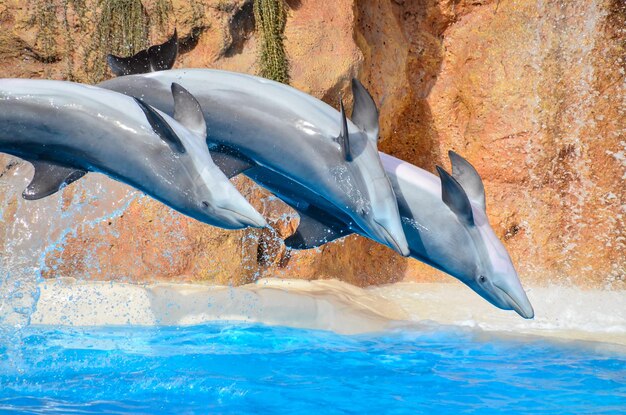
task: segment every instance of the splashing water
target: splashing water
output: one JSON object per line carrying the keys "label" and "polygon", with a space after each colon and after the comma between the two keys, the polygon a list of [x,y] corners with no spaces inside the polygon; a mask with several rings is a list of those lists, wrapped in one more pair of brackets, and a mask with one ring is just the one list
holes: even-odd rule
{"label": "splashing water", "polygon": [[[28,184],[32,175],[32,167],[29,163],[19,162],[10,162],[0,181],[0,191],[3,197],[0,201],[0,230],[3,234],[3,247],[0,258],[0,325],[5,331],[7,327],[19,328],[27,325],[37,300],[38,295],[36,285],[41,278],[48,254],[56,250],[62,249],[66,237],[73,235],[82,228],[92,226],[101,221],[121,215],[133,200],[140,197],[140,193],[131,190],[125,186],[114,187],[105,185],[109,178],[96,174],[90,174],[72,185],[73,193],[62,191],[41,200],[27,201],[22,199],[21,192]],[[70,201],[65,201],[69,194],[73,196]]]}

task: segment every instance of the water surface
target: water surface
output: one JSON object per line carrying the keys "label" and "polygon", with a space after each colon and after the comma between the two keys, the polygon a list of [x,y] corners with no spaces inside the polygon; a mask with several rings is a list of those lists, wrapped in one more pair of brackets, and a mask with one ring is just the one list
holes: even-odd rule
{"label": "water surface", "polygon": [[312,413],[469,414],[504,413],[529,414],[607,414],[626,413],[626,350],[592,343],[552,341],[534,338],[505,338],[474,331],[435,327],[425,327],[373,335],[345,336],[327,332],[243,324],[216,323],[189,327],[108,327],[84,329],[51,327],[26,327],[19,337],[5,335],[0,345],[0,412],[39,413],[193,414],[212,413]]}

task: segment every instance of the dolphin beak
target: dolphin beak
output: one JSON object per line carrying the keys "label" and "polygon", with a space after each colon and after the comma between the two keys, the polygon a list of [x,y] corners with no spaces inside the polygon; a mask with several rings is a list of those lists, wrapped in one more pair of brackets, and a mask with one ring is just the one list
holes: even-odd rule
{"label": "dolphin beak", "polygon": [[268,226],[267,222],[261,214],[255,210],[241,194],[235,192],[227,201],[227,202],[218,207],[218,211],[222,210],[219,215],[222,221],[228,223],[230,226],[221,226],[230,229],[240,229],[248,227],[263,228]]}
{"label": "dolphin beak", "polygon": [[526,294],[521,285],[513,287],[506,287],[507,284],[500,283],[500,285],[494,283],[494,285],[501,293],[510,308],[514,310],[522,317],[526,319],[530,319],[534,318],[534,310]]}
{"label": "dolphin beak", "polygon": [[250,206],[250,209],[245,209],[245,213],[241,210],[235,211],[231,210],[232,213],[236,220],[243,226],[240,227],[248,227],[263,228],[269,226],[263,216]]}
{"label": "dolphin beak", "polygon": [[267,227],[268,225],[265,219],[261,215],[257,213],[255,216],[238,215],[238,218],[242,225],[249,227],[262,228]]}
{"label": "dolphin beak", "polygon": [[403,231],[401,231],[401,238],[394,237],[388,229],[377,221],[375,219],[374,221],[378,226],[384,243],[393,249],[401,255],[407,258],[410,254],[410,252],[406,238]]}

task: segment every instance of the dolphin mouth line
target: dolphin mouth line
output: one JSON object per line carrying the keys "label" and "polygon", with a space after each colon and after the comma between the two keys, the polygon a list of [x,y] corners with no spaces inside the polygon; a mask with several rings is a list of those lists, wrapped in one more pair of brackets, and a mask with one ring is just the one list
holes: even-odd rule
{"label": "dolphin mouth line", "polygon": [[398,243],[395,238],[393,238],[389,231],[381,224],[374,219],[373,220],[387,236],[387,240],[389,243],[390,241],[393,246],[392,248],[403,256],[407,256],[409,255],[409,253],[405,254],[400,247]]}
{"label": "dolphin mouth line", "polygon": [[531,308],[531,313],[529,314],[526,313],[516,300],[515,300],[504,290],[495,284],[492,284],[510,300],[509,305],[511,305],[516,312],[521,316],[526,319],[530,319],[534,318],[534,311],[532,311],[532,305]]}
{"label": "dolphin mouth line", "polygon": [[243,224],[249,225],[251,224],[259,228],[262,228],[267,226],[267,222],[263,218],[263,222],[258,222],[260,221],[254,219],[239,212],[226,208],[220,208],[226,211],[231,212],[241,223],[241,218],[247,219],[247,223]]}

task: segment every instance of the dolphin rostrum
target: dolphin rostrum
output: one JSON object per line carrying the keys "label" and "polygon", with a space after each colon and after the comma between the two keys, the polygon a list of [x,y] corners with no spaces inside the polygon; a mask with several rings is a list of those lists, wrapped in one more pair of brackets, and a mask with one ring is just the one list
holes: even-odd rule
{"label": "dolphin rostrum", "polygon": [[405,256],[409,254],[407,242],[403,232],[395,196],[388,178],[385,174],[377,150],[378,131],[367,128],[378,114],[363,112],[363,124],[355,124],[347,119],[340,102],[341,113],[316,98],[285,85],[262,78],[225,71],[192,69],[188,70],[168,70],[140,75],[124,76],[103,82],[98,86],[133,96],[139,96],[147,103],[169,114],[173,113],[173,102],[167,86],[174,82],[179,83],[192,93],[201,104],[207,124],[207,141],[216,164],[230,175],[236,174],[253,165],[259,165],[295,181],[305,188],[322,196],[348,217],[364,234],[394,249]]}
{"label": "dolphin rostrum", "polygon": [[179,85],[172,83],[169,87],[175,106],[175,120],[140,100],[100,88],[62,81],[2,79],[0,85],[0,151],[25,159],[35,166],[34,178],[22,195],[27,199],[39,199],[54,193],[64,186],[80,178],[89,171],[100,172],[140,190],[180,212],[205,223],[229,229],[266,226],[266,222],[234,187],[212,160],[205,143],[206,125],[199,105],[195,98]]}
{"label": "dolphin rostrum", "polygon": [[[417,167],[380,152],[384,169],[393,186],[402,219],[402,225],[408,241],[411,256],[459,279],[488,301],[499,308],[517,311],[522,317],[533,318],[534,312],[523,289],[508,253],[494,233],[487,220],[482,180],[471,165],[456,153],[450,152],[453,168],[452,177],[440,169],[444,181]],[[311,248],[355,232],[364,233],[346,213],[337,208],[322,195],[303,186],[299,183],[227,147],[212,145],[211,152],[218,165],[230,177],[242,172],[292,206],[300,215],[299,228],[285,242],[288,247],[296,249]],[[353,122],[371,137],[378,137],[378,111],[370,93],[355,79],[352,84],[354,100]],[[119,78],[105,82],[103,86],[122,91],[127,90],[139,95],[150,94],[160,83],[154,79],[155,73],[144,76]],[[314,108],[302,108],[312,112],[325,112],[329,118],[335,110],[317,100],[310,100]],[[240,88],[230,90],[231,84],[224,84],[220,92],[225,95],[230,92],[241,95],[242,106],[246,105],[245,91]],[[211,78],[216,71],[205,70],[195,73],[197,78]],[[169,57],[175,53],[176,43],[166,42]],[[162,97],[152,96],[154,104],[169,106]],[[275,112],[269,101],[264,110],[268,113]],[[124,75],[123,68],[112,68],[117,75]],[[469,216],[467,206],[471,206],[471,221],[462,219]],[[182,77],[186,76],[186,71],[174,71]],[[242,79],[255,77],[239,74]],[[227,120],[222,123],[226,128],[230,128]],[[464,205],[465,210],[458,209],[457,204]],[[236,116],[230,123],[239,122]],[[442,184],[448,189],[445,193]]]}

